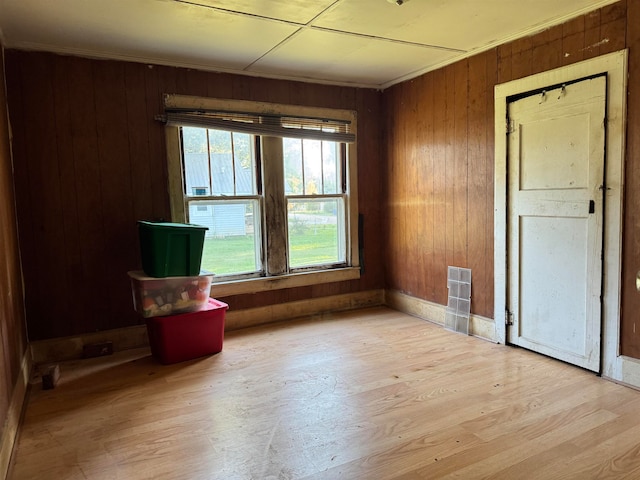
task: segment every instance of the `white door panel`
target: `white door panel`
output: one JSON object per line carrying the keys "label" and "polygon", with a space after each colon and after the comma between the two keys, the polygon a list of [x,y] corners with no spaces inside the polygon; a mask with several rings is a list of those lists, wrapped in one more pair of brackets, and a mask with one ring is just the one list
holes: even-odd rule
{"label": "white door panel", "polygon": [[508,342],[596,371],[600,369],[601,295],[604,159],[604,130],[606,77],[596,77],[509,103],[510,133],[508,143],[508,304],[513,323],[508,332]]}

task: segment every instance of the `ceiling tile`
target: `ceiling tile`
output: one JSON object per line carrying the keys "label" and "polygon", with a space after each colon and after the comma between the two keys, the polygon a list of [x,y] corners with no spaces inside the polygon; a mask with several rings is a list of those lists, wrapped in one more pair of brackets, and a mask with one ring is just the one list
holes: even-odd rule
{"label": "ceiling tile", "polygon": [[302,24],[306,24],[335,2],[335,0],[317,0],[313,1],[303,0],[189,0],[190,3],[200,4],[223,9],[231,11],[254,15]]}
{"label": "ceiling tile", "polygon": [[342,0],[337,6],[318,18],[312,25],[330,29],[351,31],[374,36],[391,38],[405,41],[465,50],[477,49],[503,39],[508,39],[521,32],[538,25],[543,25],[582,9],[587,9],[594,4],[594,0],[547,0],[525,1],[503,0],[482,1],[474,0],[406,0],[402,7],[384,0]]}
{"label": "ceiling tile", "polygon": [[[202,69],[254,74],[293,79],[375,87],[386,86],[494,45],[527,35],[561,21],[613,3],[618,0],[406,0],[400,7],[386,0],[56,0],[0,0],[0,36],[7,48],[22,48],[181,66]],[[450,48],[450,51],[430,47]]]}
{"label": "ceiling tile", "polygon": [[[37,0],[23,0],[11,3],[11,22],[3,23],[3,32],[13,45],[25,42],[35,46],[56,45],[55,51],[65,50],[116,55],[202,65],[208,68],[242,69],[296,31],[299,27],[248,16],[241,16],[183,3],[152,0],[112,0],[108,2],[97,2],[82,0],[57,0],[53,2],[41,2]],[[260,41],[256,41],[256,32],[259,32]]]}
{"label": "ceiling tile", "polygon": [[369,85],[382,85],[391,79],[395,79],[409,74],[414,71],[417,65],[421,68],[438,64],[456,55],[456,52],[391,42],[311,29],[305,29],[274,50],[250,67],[249,71],[256,73],[264,73],[311,78],[319,80],[337,80],[341,82]]}

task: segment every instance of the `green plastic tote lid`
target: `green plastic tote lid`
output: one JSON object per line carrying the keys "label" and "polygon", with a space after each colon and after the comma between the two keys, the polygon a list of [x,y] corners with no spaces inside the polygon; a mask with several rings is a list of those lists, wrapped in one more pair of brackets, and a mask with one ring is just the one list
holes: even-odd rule
{"label": "green plastic tote lid", "polygon": [[138,229],[142,266],[145,274],[151,277],[162,278],[172,276],[193,276],[198,275],[200,271],[205,233],[209,227],[182,223],[145,221],[139,220]]}

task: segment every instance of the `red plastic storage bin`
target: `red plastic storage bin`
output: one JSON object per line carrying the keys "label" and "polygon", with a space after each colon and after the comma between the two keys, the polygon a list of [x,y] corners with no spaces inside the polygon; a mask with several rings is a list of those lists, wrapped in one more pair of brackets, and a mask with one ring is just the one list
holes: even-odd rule
{"label": "red plastic storage bin", "polygon": [[169,316],[147,318],[146,324],[152,355],[163,364],[170,364],[188,360],[220,352],[223,346],[225,313],[228,308],[226,303],[210,298],[205,308],[199,311]]}

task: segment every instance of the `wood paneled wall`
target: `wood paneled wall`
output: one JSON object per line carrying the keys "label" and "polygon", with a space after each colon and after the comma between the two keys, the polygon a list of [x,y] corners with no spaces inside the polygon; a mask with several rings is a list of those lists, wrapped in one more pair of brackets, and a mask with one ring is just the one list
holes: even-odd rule
{"label": "wood paneled wall", "polygon": [[136,223],[137,219],[170,219],[164,129],[153,117],[162,112],[162,94],[170,93],[350,109],[358,111],[359,161],[359,205],[365,220],[364,234],[366,271],[360,280],[224,298],[234,310],[383,287],[382,240],[378,234],[382,229],[379,201],[382,189],[380,142],[381,95],[378,91],[273,80],[123,62],[94,60],[43,53],[8,50],[7,55],[7,83],[10,116],[14,132],[15,185],[26,292],[27,321],[30,341],[124,327],[142,322],[133,311],[127,271],[140,268]]}
{"label": "wood paneled wall", "polygon": [[623,264],[622,353],[640,358],[640,329],[635,326],[640,296],[635,290],[635,275],[640,266],[640,200],[640,133],[640,92],[635,91],[640,81],[640,0],[624,0],[537,34],[499,47],[393,87],[383,92],[211,73],[184,69],[16,51],[6,51],[6,71],[9,109],[14,133],[15,187],[26,294],[27,318],[30,339],[37,340],[138,324],[140,320],[132,311],[126,271],[140,266],[135,226],[135,220],[169,218],[163,129],[152,117],[161,111],[163,92],[308,105],[357,109],[359,122],[359,209],[364,215],[365,273],[360,280],[225,298],[235,309],[248,308],[383,287],[385,279],[386,287],[441,304],[446,304],[446,265],[470,267],[473,272],[472,312],[488,317],[493,317],[493,89],[496,84],[629,47],[629,88]]}
{"label": "wood paneled wall", "polygon": [[[0,76],[0,253],[0,313],[0,445],[4,435],[9,407],[18,376],[21,370],[21,363],[27,348],[21,271],[20,264],[12,173],[12,166],[9,133],[7,118],[7,104],[4,85],[4,67]],[[0,44],[0,66],[4,65],[3,58],[4,52]],[[0,470],[0,475],[5,474]]]}
{"label": "wood paneled wall", "polygon": [[446,267],[451,265],[471,268],[473,277],[472,312],[493,318],[493,260],[494,119],[493,88],[498,84],[629,47],[629,88],[623,268],[622,348],[625,354],[640,358],[640,324],[636,330],[635,324],[640,308],[640,295],[635,290],[635,275],[640,266],[640,180],[640,86],[640,0],[623,0],[532,36],[520,39],[388,89],[383,93],[387,157],[386,283],[388,287],[438,304],[446,304]]}
{"label": "wood paneled wall", "polygon": [[640,79],[640,0],[628,0],[627,15],[627,46],[629,50],[629,67],[627,105],[627,123],[625,181],[625,202],[624,206],[622,296],[621,353],[636,358],[640,358],[640,292],[636,291],[635,275],[640,269]]}
{"label": "wood paneled wall", "polygon": [[388,208],[387,227],[388,235],[386,277],[388,287],[416,297],[442,304],[447,304],[447,265],[472,268],[473,286],[472,306],[474,313],[489,317],[493,315],[493,87],[497,81],[495,49],[396,86],[384,92],[388,161],[387,188]]}

